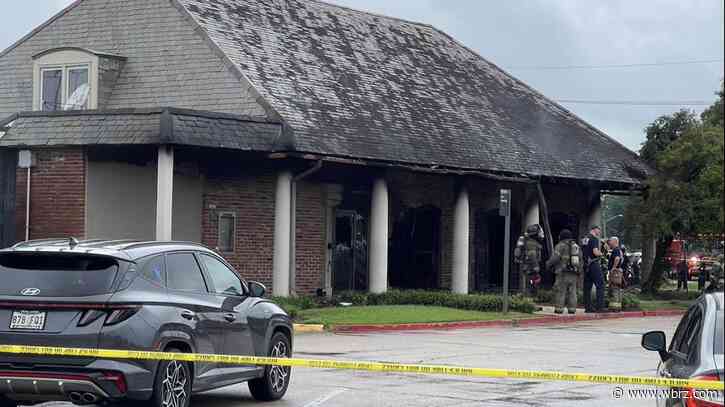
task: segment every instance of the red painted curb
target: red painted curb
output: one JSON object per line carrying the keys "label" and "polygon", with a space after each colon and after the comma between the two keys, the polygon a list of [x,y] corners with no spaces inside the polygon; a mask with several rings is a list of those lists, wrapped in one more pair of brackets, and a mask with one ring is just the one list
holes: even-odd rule
{"label": "red painted curb", "polygon": [[685,310],[662,310],[658,311],[632,311],[613,313],[591,314],[577,314],[573,316],[563,316],[553,315],[527,319],[475,321],[440,323],[422,323],[379,325],[338,325],[331,328],[331,332],[342,333],[360,333],[406,331],[423,330],[447,330],[495,327],[517,327],[551,325],[606,319],[640,318],[670,316],[679,316],[684,314]]}

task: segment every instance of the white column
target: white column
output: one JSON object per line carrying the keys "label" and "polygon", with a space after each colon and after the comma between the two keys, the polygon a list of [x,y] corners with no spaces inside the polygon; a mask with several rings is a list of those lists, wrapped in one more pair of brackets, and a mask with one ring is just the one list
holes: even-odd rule
{"label": "white column", "polygon": [[588,221],[588,226],[587,231],[591,229],[591,227],[597,225],[601,228],[605,226],[602,223],[602,203],[601,198],[600,191],[596,190],[597,191],[593,191],[592,203],[590,209]]}
{"label": "white column", "polygon": [[373,184],[372,195],[370,223],[369,266],[369,291],[372,293],[382,293],[387,291],[388,269],[388,191],[385,179],[376,179]]}
{"label": "white column", "polygon": [[468,294],[469,288],[469,238],[470,216],[469,197],[466,190],[462,189],[458,196],[455,206],[454,216],[453,239],[453,259],[452,282],[451,288],[454,293],[464,294]]}
{"label": "white column", "polygon": [[272,291],[274,296],[278,296],[285,297],[289,296],[290,280],[290,246],[291,224],[291,190],[292,174],[287,171],[278,174],[276,186],[275,201],[273,264],[273,284]]}
{"label": "white column", "polygon": [[523,226],[524,230],[530,225],[535,224],[540,224],[540,212],[538,199],[533,199],[529,204],[526,209],[525,217]]}
{"label": "white column", "polygon": [[157,197],[156,220],[156,239],[162,241],[167,241],[172,240],[172,222],[173,200],[173,184],[174,162],[174,151],[172,146],[163,145],[158,148],[157,163]]}

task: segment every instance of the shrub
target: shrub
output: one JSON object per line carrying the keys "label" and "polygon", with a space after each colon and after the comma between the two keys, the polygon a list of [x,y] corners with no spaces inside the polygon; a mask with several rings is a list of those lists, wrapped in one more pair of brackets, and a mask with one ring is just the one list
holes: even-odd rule
{"label": "shrub", "polygon": [[543,304],[554,304],[555,300],[554,290],[543,289],[539,289],[536,294],[534,298],[536,303]]}
{"label": "shrub", "polygon": [[[385,293],[377,294],[343,292],[336,296],[334,302],[338,303],[347,302],[357,306],[372,305],[420,305],[439,306],[469,310],[494,312],[503,310],[503,299],[501,295],[485,294],[457,294],[446,291],[404,290],[391,290]],[[532,299],[513,294],[510,298],[510,310],[527,313],[531,313],[536,309]]]}

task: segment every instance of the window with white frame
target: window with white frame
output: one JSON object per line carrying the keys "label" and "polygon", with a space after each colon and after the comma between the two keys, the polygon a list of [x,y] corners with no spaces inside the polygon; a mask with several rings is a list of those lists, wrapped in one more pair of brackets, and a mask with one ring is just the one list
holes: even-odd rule
{"label": "window with white frame", "polygon": [[40,68],[40,110],[46,111],[69,110],[83,110],[89,108],[90,90],[90,65],[80,65],[49,66]]}
{"label": "window with white frame", "polygon": [[235,248],[236,228],[236,214],[229,212],[224,212],[219,214],[218,221],[218,251],[228,253],[234,252]]}
{"label": "window with white frame", "polygon": [[33,56],[34,63],[33,84],[33,109],[43,111],[81,110],[98,108],[99,71],[101,59],[100,54],[86,49],[78,48],[61,47],[43,51]]}

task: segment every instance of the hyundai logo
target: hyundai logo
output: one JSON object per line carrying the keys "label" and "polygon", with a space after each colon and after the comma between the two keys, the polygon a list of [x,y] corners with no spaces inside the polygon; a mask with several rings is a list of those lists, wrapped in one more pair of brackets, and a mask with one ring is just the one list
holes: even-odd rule
{"label": "hyundai logo", "polygon": [[20,293],[21,295],[26,296],[35,296],[39,294],[40,293],[40,289],[36,288],[26,288],[20,291]]}

